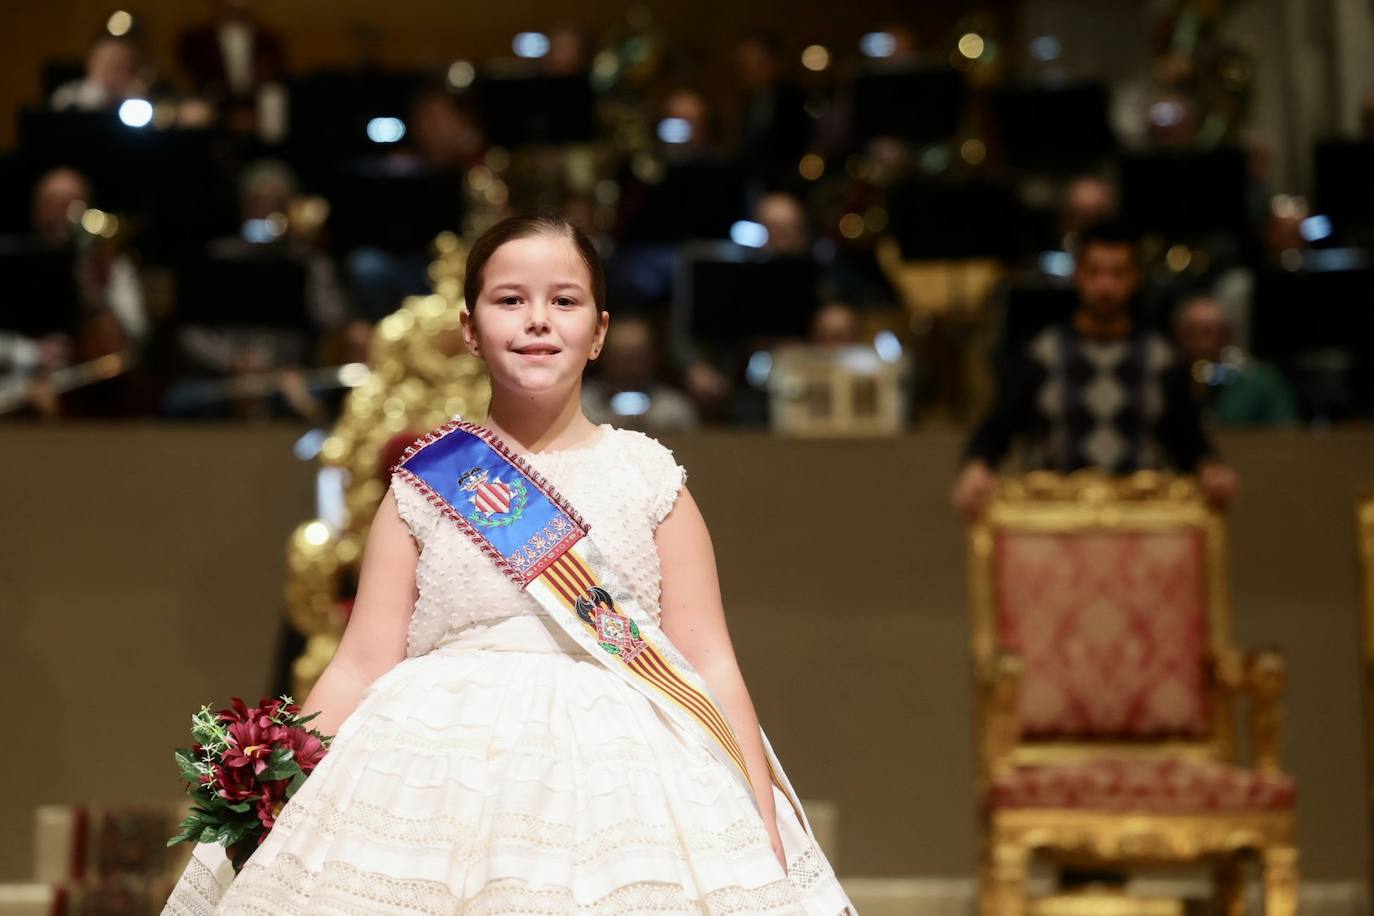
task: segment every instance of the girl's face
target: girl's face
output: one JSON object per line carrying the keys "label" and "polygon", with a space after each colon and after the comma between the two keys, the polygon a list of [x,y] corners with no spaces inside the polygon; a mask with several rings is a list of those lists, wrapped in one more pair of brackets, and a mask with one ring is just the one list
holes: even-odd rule
{"label": "girl's face", "polygon": [[593,300],[590,273],[570,239],[544,234],[504,242],[486,262],[481,292],[463,317],[464,338],[471,353],[487,363],[494,386],[533,394],[569,390],[579,383],[587,361],[600,352],[610,316]]}

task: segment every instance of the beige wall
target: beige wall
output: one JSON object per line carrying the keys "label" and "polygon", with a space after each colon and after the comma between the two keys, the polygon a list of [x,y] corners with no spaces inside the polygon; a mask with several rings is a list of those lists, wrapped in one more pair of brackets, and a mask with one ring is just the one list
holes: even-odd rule
{"label": "beige wall", "polygon": [[[170,749],[185,740],[188,714],[199,704],[266,689],[277,630],[284,538],[312,507],[312,470],[291,457],[292,429],[95,425],[52,428],[6,427],[0,439],[0,686],[6,709],[0,770],[0,859],[0,880],[23,877],[30,867],[27,833],[30,806],[37,802],[168,798],[178,791]],[[944,497],[959,439],[952,433],[934,431],[896,441],[792,443],[753,435],[714,434],[672,441],[713,531],[736,646],[765,726],[803,795],[840,803],[840,870],[854,874],[969,875],[973,859],[970,702],[961,532]],[[1300,840],[1310,878],[1361,880],[1369,857],[1360,711],[1352,500],[1359,478],[1374,480],[1374,431],[1325,436],[1249,435],[1223,439],[1246,484],[1232,527],[1236,630],[1241,646],[1277,645],[1289,654],[1292,682],[1283,757],[1300,779]]]}

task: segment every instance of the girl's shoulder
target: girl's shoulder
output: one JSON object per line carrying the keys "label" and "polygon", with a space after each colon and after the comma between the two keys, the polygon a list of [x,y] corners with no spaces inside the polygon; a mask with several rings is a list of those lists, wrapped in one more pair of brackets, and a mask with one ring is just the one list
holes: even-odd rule
{"label": "girl's shoulder", "polygon": [[686,480],[687,471],[678,461],[672,450],[655,438],[641,431],[610,427],[606,434],[615,442],[617,463],[622,470],[632,469],[642,481],[650,501],[655,524],[663,519],[671,509]]}

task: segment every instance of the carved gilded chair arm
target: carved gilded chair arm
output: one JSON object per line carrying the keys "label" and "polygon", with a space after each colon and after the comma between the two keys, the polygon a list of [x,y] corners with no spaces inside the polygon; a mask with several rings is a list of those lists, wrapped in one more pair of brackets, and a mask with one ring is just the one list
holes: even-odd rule
{"label": "carved gilded chair arm", "polygon": [[1281,701],[1286,685],[1286,661],[1279,652],[1272,650],[1255,650],[1246,657],[1245,680],[1248,697],[1247,720],[1248,736],[1253,764],[1257,770],[1279,770],[1278,748],[1281,717]]}
{"label": "carved gilded chair arm", "polygon": [[1239,694],[1247,690],[1246,657],[1236,649],[1228,647],[1208,654],[1207,662],[1209,676],[1215,688],[1232,695]]}
{"label": "carved gilded chair arm", "polygon": [[998,653],[977,665],[975,674],[978,684],[978,716],[981,723],[979,757],[980,770],[984,780],[989,779],[1010,766],[1010,757],[1020,738],[1020,726],[1018,704],[1023,669],[1021,659],[1014,654]]}

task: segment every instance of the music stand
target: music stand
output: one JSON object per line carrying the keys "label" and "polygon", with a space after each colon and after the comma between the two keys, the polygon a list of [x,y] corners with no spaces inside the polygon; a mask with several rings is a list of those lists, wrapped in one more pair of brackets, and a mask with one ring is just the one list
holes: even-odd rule
{"label": "music stand", "polygon": [[1374,234],[1374,169],[1374,141],[1355,141],[1338,140],[1319,143],[1315,150],[1315,211],[1331,217],[1336,236],[1348,240],[1353,235],[1366,239]]}
{"label": "music stand", "polygon": [[1115,151],[1116,145],[1109,121],[1107,88],[1102,83],[1081,83],[1058,86],[1025,86],[996,90],[991,99],[1006,164],[1015,168],[1061,174],[1094,166]]}
{"label": "music stand", "polygon": [[856,76],[853,88],[853,127],[856,140],[866,140],[876,136],[895,136],[917,144],[945,141],[957,131],[962,117],[966,92],[964,78],[960,73],[946,68],[912,68],[875,68],[863,71]]}
{"label": "music stand", "polygon": [[486,135],[491,143],[509,148],[529,144],[558,144],[590,142],[596,138],[597,124],[594,108],[595,98],[588,76],[584,75],[540,75],[511,77],[484,75],[474,84],[474,93]]}
{"label": "music stand", "polygon": [[674,277],[673,313],[676,326],[692,339],[718,344],[748,343],[763,338],[806,338],[811,319],[818,306],[819,265],[810,257],[769,257],[728,244],[685,245],[680,253]]}
{"label": "music stand", "polygon": [[681,242],[699,239],[727,239],[733,223],[747,217],[746,174],[742,166],[734,162],[721,160],[702,160],[668,165],[661,181],[653,185],[632,179],[623,184],[619,237],[622,242]]}
{"label": "music stand", "polygon": [[179,273],[176,317],[178,322],[218,327],[265,327],[310,332],[315,325],[306,305],[307,268],[305,262],[263,245],[264,251],[238,256],[216,256],[207,254],[184,263]]}
{"label": "music stand", "polygon": [[73,252],[67,248],[54,249],[36,245],[25,238],[0,238],[0,289],[5,293],[0,298],[0,329],[30,337],[40,337],[53,332],[73,333],[80,322],[81,308],[74,270]]}
{"label": "music stand", "polygon": [[908,182],[892,189],[888,205],[892,235],[898,240],[904,260],[938,259],[1009,258],[1017,252],[1024,224],[1023,209],[1012,187],[986,182],[949,183],[931,182]]}
{"label": "music stand", "polygon": [[461,232],[464,202],[461,173],[455,172],[420,171],[398,174],[354,166],[342,171],[330,196],[332,205],[329,228],[334,248],[339,251],[349,251],[361,246],[376,246],[397,253],[426,251],[436,235],[443,231]]}
{"label": "music stand", "polygon": [[1194,238],[1215,231],[1229,232],[1243,239],[1249,235],[1247,204],[1248,169],[1243,151],[1235,147],[1203,152],[1169,152],[1124,156],[1121,163],[1123,210],[1132,224],[1145,231],[1158,232],[1170,238]]}

